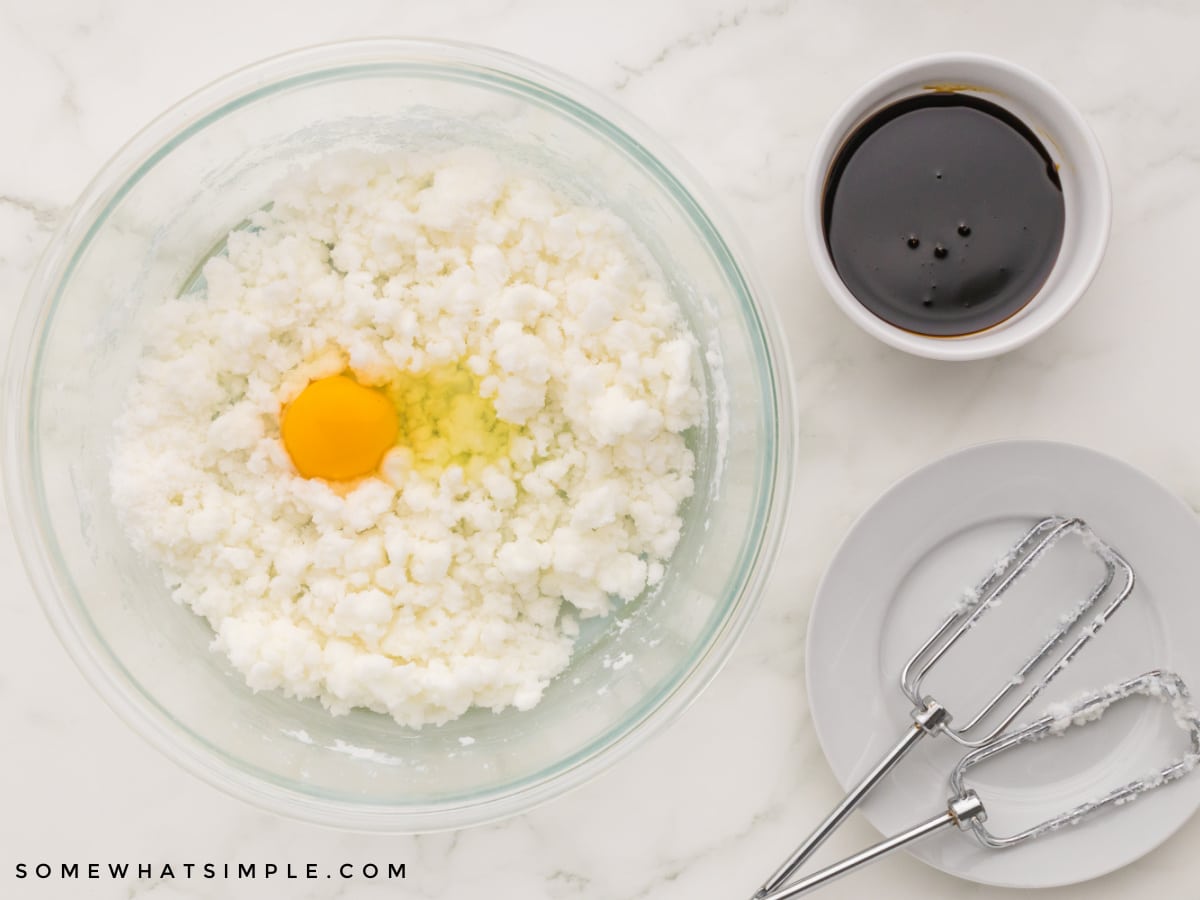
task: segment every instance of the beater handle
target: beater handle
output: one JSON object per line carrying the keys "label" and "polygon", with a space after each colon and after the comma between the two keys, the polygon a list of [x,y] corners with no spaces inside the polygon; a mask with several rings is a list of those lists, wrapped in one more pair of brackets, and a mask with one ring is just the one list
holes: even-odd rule
{"label": "beater handle", "polygon": [[808,893],[829,883],[900,848],[952,825],[965,829],[974,818],[986,816],[982,803],[974,792],[967,791],[962,796],[952,799],[946,812],[876,844],[860,852],[766,896],[765,900],[790,900]]}
{"label": "beater handle", "polygon": [[925,698],[924,707],[913,711],[914,723],[905,732],[902,738],[888,753],[845,797],[771,877],[763,885],[754,896],[754,900],[761,900],[779,889],[796,870],[821,846],[879,782],[910,752],[923,737],[951,719],[943,706],[929,698]]}

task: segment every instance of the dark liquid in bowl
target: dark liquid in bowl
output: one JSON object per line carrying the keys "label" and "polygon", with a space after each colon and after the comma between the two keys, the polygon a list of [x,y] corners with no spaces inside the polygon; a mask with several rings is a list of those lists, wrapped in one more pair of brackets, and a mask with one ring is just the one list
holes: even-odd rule
{"label": "dark liquid in bowl", "polygon": [[1027,125],[999,105],[968,94],[935,92],[904,99],[875,113],[852,134],[835,157],[825,187],[822,210],[825,239],[835,268],[851,293],[871,312],[893,325],[920,334],[940,336],[966,335],[997,325],[1023,308],[1042,287],[1058,256],[1064,229],[1064,200],[1058,171],[1046,148]]}

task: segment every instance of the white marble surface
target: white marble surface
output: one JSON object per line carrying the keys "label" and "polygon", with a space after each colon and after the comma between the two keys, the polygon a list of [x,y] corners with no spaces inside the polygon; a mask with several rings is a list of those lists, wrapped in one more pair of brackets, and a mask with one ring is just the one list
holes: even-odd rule
{"label": "white marble surface", "polygon": [[[733,898],[745,896],[838,794],[807,720],[802,651],[807,612],[817,578],[849,523],[897,476],[946,451],[995,437],[1041,437],[1076,441],[1122,456],[1200,505],[1200,415],[1194,414],[1200,308],[1195,301],[1195,228],[1200,219],[1200,8],[1183,1],[1109,3],[1012,0],[1003,4],[613,0],[588,4],[540,0],[336,0],[210,0],[192,5],[149,0],[0,0],[0,333],[6,335],[34,259],[88,178],[132,131],[184,94],[238,65],[296,46],[355,35],[420,34],[490,43],[558,67],[618,100],[663,133],[710,181],[754,244],[795,360],[801,445],[789,533],[769,597],[725,671],[682,720],[594,783],[520,819],[455,834],[396,838],[333,833],[259,812],[187,776],[130,732],[85,683],[55,640],[25,582],[6,524],[0,539],[0,706],[6,711],[0,755],[0,896],[42,898],[519,898]],[[1048,77],[1079,105],[1101,138],[1112,172],[1116,216],[1107,260],[1084,302],[1046,338],[1004,359],[950,366],[907,358],[870,340],[840,315],[817,285],[802,248],[799,206],[808,153],[823,122],[843,97],[880,69],[916,54],[967,48],[1006,56]],[[14,880],[14,864],[43,861],[407,863],[404,883],[219,881],[38,883]],[[1141,862],[1094,884],[1044,892],[1055,900],[1197,897],[1199,820]],[[828,890],[826,898],[955,896],[999,900],[1008,892],[957,882],[901,855]],[[869,826],[854,820],[833,845],[842,850],[873,837]]]}

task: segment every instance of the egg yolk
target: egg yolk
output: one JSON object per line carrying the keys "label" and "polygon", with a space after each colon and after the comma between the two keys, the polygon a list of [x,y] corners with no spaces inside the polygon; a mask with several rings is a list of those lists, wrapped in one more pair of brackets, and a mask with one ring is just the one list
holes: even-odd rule
{"label": "egg yolk", "polygon": [[398,418],[395,406],[383,392],[360,384],[346,375],[337,375],[310,382],[283,411],[281,430],[283,444],[297,469],[304,477],[343,481],[367,475],[377,469],[384,455],[395,443],[398,431]]}

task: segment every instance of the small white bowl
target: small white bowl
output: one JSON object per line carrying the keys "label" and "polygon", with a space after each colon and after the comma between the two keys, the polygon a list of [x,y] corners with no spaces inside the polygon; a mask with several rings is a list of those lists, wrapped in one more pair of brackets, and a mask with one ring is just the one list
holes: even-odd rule
{"label": "small white bowl", "polygon": [[[1080,113],[1047,81],[1007,61],[972,53],[946,53],[919,58],[885,72],[861,88],[836,113],[820,137],[808,171],[804,203],[807,245],[818,275],[839,306],[858,326],[891,346],[924,357],[949,360],[973,360],[1009,352],[1040,335],[1065,316],[1087,288],[1098,269],[1107,244],[1111,221],[1111,194],[1107,170],[1099,143]],[[928,91],[949,89],[980,95],[1012,112],[1034,130],[1059,168],[1065,204],[1065,226],[1059,257],[1041,289],[1019,313],[990,328],[964,336],[939,337],[914,333],[888,323],[867,309],[846,287],[833,265],[825,240],[821,209],[827,176],[835,156],[851,133],[872,114],[896,101]]]}

